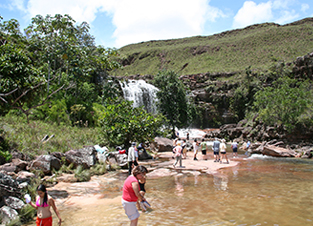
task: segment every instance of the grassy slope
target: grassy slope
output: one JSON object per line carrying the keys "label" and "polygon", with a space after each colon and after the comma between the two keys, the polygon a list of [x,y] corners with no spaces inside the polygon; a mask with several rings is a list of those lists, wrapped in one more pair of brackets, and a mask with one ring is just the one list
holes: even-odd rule
{"label": "grassy slope", "polygon": [[[23,117],[12,116],[0,117],[0,128],[4,128],[4,138],[8,141],[10,146],[26,154],[33,155],[47,154],[49,152],[63,152],[63,153],[72,149],[79,149],[85,146],[93,145],[97,144],[98,138],[98,130],[95,128],[82,128],[67,126],[58,126],[53,124],[47,123],[40,121],[30,121],[29,125]],[[54,133],[55,137],[51,138],[48,142],[44,143],[41,142],[42,138],[46,135],[52,136]]]}
{"label": "grassy slope", "polygon": [[313,51],[313,18],[306,18],[306,19],[282,26],[272,23],[268,23],[253,25],[243,29],[233,30],[210,36],[201,36],[172,40],[152,41],[129,45],[120,49],[121,55],[131,63],[123,68],[115,71],[112,75],[155,74],[160,70],[165,68],[176,71],[180,70],[184,64],[188,63],[188,66],[179,73],[183,74],[187,74],[227,72],[235,72],[242,71],[249,66],[256,70],[263,70],[269,67],[273,61],[277,60],[287,62],[292,62],[296,57],[301,56]]}

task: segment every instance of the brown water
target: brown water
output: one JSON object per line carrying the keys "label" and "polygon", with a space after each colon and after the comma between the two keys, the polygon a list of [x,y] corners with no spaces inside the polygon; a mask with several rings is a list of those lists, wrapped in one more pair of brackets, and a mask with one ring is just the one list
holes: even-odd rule
{"label": "brown water", "polygon": [[[313,202],[312,198],[313,186],[313,164],[312,160],[265,158],[261,157],[241,160],[239,165],[233,168],[223,169],[214,175],[202,174],[179,174],[175,176],[152,179],[148,179],[146,186],[147,192],[146,197],[154,209],[142,214],[139,219],[139,225],[147,225],[151,226],[164,225],[239,225],[255,225],[294,226],[313,225]],[[121,204],[121,188],[126,175],[119,173],[120,179],[112,182],[109,187],[99,192],[103,195],[84,201],[84,197],[77,197],[85,204],[81,207],[65,205],[59,208],[64,220],[63,226],[120,225],[129,225],[129,221],[125,214]],[[54,226],[57,220],[54,216]]]}

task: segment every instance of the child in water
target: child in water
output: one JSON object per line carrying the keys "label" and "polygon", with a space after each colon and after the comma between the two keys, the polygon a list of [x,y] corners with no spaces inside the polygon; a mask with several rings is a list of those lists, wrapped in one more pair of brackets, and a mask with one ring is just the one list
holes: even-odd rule
{"label": "child in water", "polygon": [[[143,198],[146,192],[145,187],[146,180],[146,177],[142,177],[144,178],[138,180],[140,189],[139,193],[142,195]],[[138,199],[137,204],[137,208],[140,209],[140,206],[142,208],[141,209],[144,213],[146,210],[146,209],[147,208],[143,207],[140,205],[140,201]]]}

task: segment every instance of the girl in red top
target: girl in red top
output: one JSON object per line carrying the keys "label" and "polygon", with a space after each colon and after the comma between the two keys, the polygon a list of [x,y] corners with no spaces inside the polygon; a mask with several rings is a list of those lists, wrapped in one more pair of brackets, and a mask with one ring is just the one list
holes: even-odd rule
{"label": "girl in red top", "polygon": [[125,181],[123,187],[122,204],[124,208],[126,214],[130,220],[130,226],[137,226],[139,217],[140,215],[136,206],[137,200],[141,201],[145,201],[145,199],[140,193],[140,189],[138,180],[142,180],[146,177],[145,176],[148,171],[145,166],[139,165],[133,169],[132,174],[134,175],[128,176],[128,177]]}

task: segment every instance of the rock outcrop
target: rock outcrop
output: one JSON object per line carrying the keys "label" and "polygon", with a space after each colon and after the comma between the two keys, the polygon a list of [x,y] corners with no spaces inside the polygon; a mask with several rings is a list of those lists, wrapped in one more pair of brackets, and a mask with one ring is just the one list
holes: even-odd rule
{"label": "rock outcrop", "polygon": [[92,146],[88,147],[86,147],[81,149],[75,150],[71,150],[65,153],[66,160],[68,163],[69,164],[73,163],[76,168],[78,165],[82,165],[85,169],[87,169],[96,164],[96,151],[94,147]]}
{"label": "rock outcrop", "polygon": [[44,174],[51,174],[51,173],[53,169],[58,170],[61,168],[61,160],[57,158],[52,155],[39,155],[35,160],[31,162],[28,169],[30,170],[34,169],[35,170],[42,170]]}
{"label": "rock outcrop", "polygon": [[156,137],[152,145],[158,152],[165,152],[172,151],[173,147],[172,144],[173,144],[172,140],[167,138],[161,137]]}

